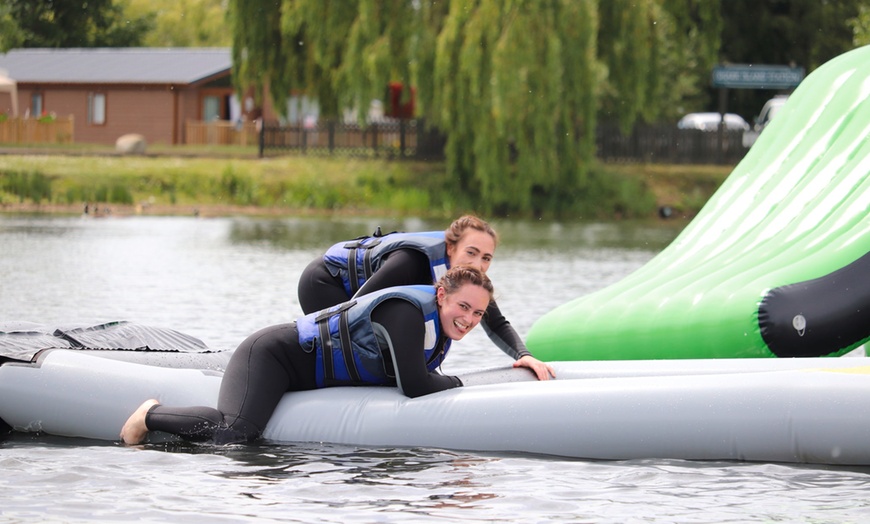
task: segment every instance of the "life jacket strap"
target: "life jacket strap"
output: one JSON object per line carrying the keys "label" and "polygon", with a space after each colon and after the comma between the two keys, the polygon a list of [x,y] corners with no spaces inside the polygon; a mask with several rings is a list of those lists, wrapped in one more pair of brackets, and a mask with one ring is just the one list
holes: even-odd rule
{"label": "life jacket strap", "polygon": [[333,356],[333,345],[328,326],[330,318],[335,315],[339,315],[339,335],[341,342],[342,356],[351,382],[355,384],[363,384],[354,358],[349,326],[348,311],[357,301],[349,301],[342,304],[335,310],[324,310],[315,317],[321,339],[321,344],[324,368],[324,384],[328,386],[346,384],[345,382],[336,380]]}
{"label": "life jacket strap", "polygon": [[343,247],[348,250],[348,262],[349,282],[351,289],[351,295],[356,294],[360,287],[358,275],[357,252],[360,248],[364,250],[364,259],[363,264],[364,280],[368,280],[373,273],[371,262],[372,253],[371,249],[379,245],[382,240],[374,240],[366,245],[361,242],[371,237],[360,237],[345,244]]}
{"label": "life jacket strap", "polygon": [[317,323],[321,323],[322,321],[347,310],[356,305],[357,301],[355,300],[351,300],[338,305],[334,310],[332,307],[320,311],[315,317],[314,321]]}
{"label": "life jacket strap", "polygon": [[324,382],[327,386],[335,381],[333,361],[333,346],[331,337],[328,328],[328,321],[318,322],[324,373]]}
{"label": "life jacket strap", "polygon": [[357,368],[353,353],[347,311],[342,311],[339,318],[339,333],[342,346],[342,352],[346,367],[351,381],[355,384],[362,384],[359,372]]}

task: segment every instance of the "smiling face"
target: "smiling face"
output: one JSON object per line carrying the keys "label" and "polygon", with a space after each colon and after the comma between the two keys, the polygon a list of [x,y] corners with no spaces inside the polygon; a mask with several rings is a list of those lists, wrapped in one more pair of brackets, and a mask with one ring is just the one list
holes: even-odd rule
{"label": "smiling face", "polygon": [[447,254],[449,261],[451,267],[464,266],[476,267],[481,271],[485,273],[488,269],[492,261],[496,245],[495,240],[491,235],[485,232],[474,229],[468,229],[455,244],[447,243]]}
{"label": "smiling face", "polygon": [[451,293],[447,293],[444,287],[439,287],[437,291],[437,299],[439,307],[439,315],[443,333],[452,340],[460,340],[472,329],[479,324],[482,319],[490,300],[490,292],[478,285],[466,283]]}

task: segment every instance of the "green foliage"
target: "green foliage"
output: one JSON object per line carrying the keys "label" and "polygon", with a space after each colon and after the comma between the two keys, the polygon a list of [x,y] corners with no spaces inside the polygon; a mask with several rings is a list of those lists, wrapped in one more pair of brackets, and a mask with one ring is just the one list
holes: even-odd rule
{"label": "green foliage", "polygon": [[133,197],[126,187],[117,183],[110,183],[108,184],[101,184],[94,187],[92,189],[84,200],[103,203],[128,205],[133,203]]}
{"label": "green foliage", "polygon": [[860,16],[861,7],[866,9],[866,0],[840,0],[832,2],[757,0],[753,2],[722,2],[721,15],[725,21],[722,34],[721,55],[734,63],[789,64],[805,67],[808,73],[831,59],[852,48],[854,35],[847,22]]}
{"label": "green foliage", "polygon": [[279,204],[288,207],[296,207],[333,210],[343,207],[349,207],[353,208],[359,205],[358,200],[353,198],[352,192],[349,188],[341,186],[334,186],[315,176],[301,178],[284,187],[284,191]]}
{"label": "green foliage", "polygon": [[[371,99],[382,99],[389,82],[402,82],[406,98],[414,86],[416,114],[447,135],[447,173],[450,186],[483,212],[501,214],[541,209],[556,216],[573,206],[572,199],[588,185],[587,166],[594,156],[596,120],[600,106],[628,127],[638,118],[653,119],[662,115],[660,99],[676,100],[697,91],[718,47],[718,1],[686,0],[618,0],[606,3],[570,0],[454,0],[442,2],[419,2],[408,0],[360,0],[352,4],[338,0],[229,0],[237,89],[268,87],[279,110],[285,106],[283,98],[293,91],[318,99],[323,116],[337,116],[346,108],[356,108],[362,120]],[[663,81],[673,75],[681,78],[675,86]],[[688,68],[689,74],[670,75]]]}
{"label": "green foliage", "polygon": [[256,197],[256,185],[251,177],[237,172],[231,163],[223,171],[221,175],[219,195],[228,195],[233,203],[240,205],[253,205],[258,203]]}
{"label": "green foliage", "polygon": [[152,26],[152,19],[148,17],[132,19],[124,15],[124,7],[113,0],[5,0],[0,16],[3,26],[18,27],[12,37],[14,46],[29,47],[124,47],[141,45],[144,35]]}
{"label": "green foliage", "polygon": [[20,47],[24,40],[25,36],[18,22],[15,18],[12,9],[12,5],[8,2],[0,2],[0,53],[4,53],[13,48]]}
{"label": "green foliage", "polygon": [[[606,115],[619,121],[624,131],[628,131],[647,103],[649,77],[657,70],[653,67],[656,48],[656,34],[652,25],[653,11],[656,7],[654,0],[612,0],[600,3],[599,10],[601,29],[598,33],[599,56],[607,69],[602,108]],[[653,84],[658,78],[653,78]]]}
{"label": "green foliage", "polygon": [[[356,18],[343,16],[336,27],[325,27],[326,30],[340,30],[348,25],[346,45],[343,58],[336,72],[335,85],[341,107],[360,108],[359,117],[363,121],[371,100],[383,98],[389,82],[394,81],[402,82],[406,88],[411,84],[410,67],[412,60],[409,43],[413,37],[417,10],[411,2],[398,1],[386,2],[375,0],[359,0]],[[405,97],[409,97],[409,90],[405,89]],[[353,12],[344,8],[343,13]]]}
{"label": "green foliage", "polygon": [[[0,159],[0,203],[46,203],[68,205],[77,213],[85,203],[129,206],[127,210],[113,209],[118,214],[141,208],[149,212],[173,213],[166,205],[177,206],[178,213],[187,213],[190,205],[202,208],[231,205],[256,207],[267,213],[291,214],[317,212],[397,214],[408,216],[449,218],[465,212],[482,213],[481,209],[468,193],[458,192],[444,175],[444,164],[374,160],[285,157],[266,160],[250,159],[179,158],[168,156],[135,158],[80,155],[70,156],[56,155],[34,156],[4,155]],[[560,213],[563,218],[629,218],[654,216],[658,205],[668,205],[688,216],[694,215],[732,170],[727,166],[707,166],[640,164],[604,164],[590,162],[583,187],[564,191],[561,197],[565,203]],[[557,213],[550,206],[553,196],[533,187],[530,212],[510,212],[512,217],[552,218]],[[233,212],[219,209],[218,213]]]}
{"label": "green foliage", "polygon": [[130,181],[126,184],[140,195],[148,195],[148,199],[160,199],[168,195],[171,204],[193,202],[212,202],[217,201],[227,204],[247,206],[264,204],[259,194],[258,185],[250,175],[240,171],[231,163],[224,166],[218,174],[207,173],[192,171],[187,173],[182,166],[176,166],[156,172],[148,172],[146,176],[136,175],[129,175]]}
{"label": "green foliage", "polygon": [[150,47],[209,47],[222,46],[229,47],[231,43],[231,35],[226,31],[227,11],[224,0],[126,0],[125,14],[134,19],[146,18],[153,20],[152,28],[144,37],[142,45]]}
{"label": "green foliage", "polygon": [[601,20],[598,36],[598,55],[607,71],[603,82],[599,117],[604,120],[617,121],[626,133],[638,118],[649,122],[665,120],[674,121],[687,111],[686,107],[703,107],[709,100],[705,88],[709,82],[710,72],[719,59],[718,53],[722,23],[719,0],[615,0],[601,3],[599,8]]}
{"label": "green foliage", "polygon": [[134,198],[128,187],[119,181],[111,181],[103,180],[92,184],[84,185],[68,185],[57,202],[65,204],[94,203],[129,205],[134,204]]}
{"label": "green foliage", "polygon": [[[789,65],[805,68],[807,75],[826,62],[858,45],[862,12],[867,10],[866,0],[808,1],[757,0],[753,2],[722,1],[721,9],[723,24],[720,58],[723,62],[781,65]],[[732,90],[729,111],[751,116],[756,116],[766,100],[775,93],[765,90]]]}
{"label": "green foliage", "polygon": [[577,200],[577,204],[573,210],[584,218],[606,219],[614,217],[623,218],[640,218],[652,216],[656,210],[656,202],[653,194],[648,190],[640,179],[618,173],[614,173],[598,168],[590,173],[588,184]]}
{"label": "green foliage", "polygon": [[427,209],[431,206],[430,191],[421,187],[419,183],[413,183],[409,180],[401,180],[391,174],[362,171],[357,177],[356,184],[359,201],[367,207],[375,209],[390,209],[401,214],[413,214],[415,210]]}
{"label": "green foliage", "polygon": [[852,29],[853,37],[853,44],[857,47],[866,45],[870,45],[870,5],[864,5],[858,6],[858,11],[855,17],[847,20],[847,25]]}
{"label": "green foliage", "polygon": [[[290,94],[296,86],[281,71],[296,71],[295,34],[285,36],[281,30],[281,9],[282,3],[275,0],[228,0],[228,18],[232,36],[233,78],[237,91],[241,94],[252,88],[256,103],[262,103],[262,94],[267,85],[275,96],[276,100],[281,97],[276,93]],[[283,108],[283,103],[275,104],[278,109]]]}
{"label": "green foliage", "polygon": [[47,177],[38,172],[0,171],[0,191],[16,196],[20,202],[31,201],[36,203],[40,203],[44,201],[50,201],[52,196],[51,185],[51,180]]}
{"label": "green foliage", "polygon": [[594,58],[595,11],[589,2],[509,2],[483,0],[469,3],[453,2],[437,43],[433,88],[433,122],[447,134],[448,170],[457,189],[477,195],[483,212],[490,213],[531,210],[532,188],[552,196],[548,208],[557,212],[567,203],[558,196],[582,186],[584,162],[590,159],[594,144],[594,82],[598,70]]}

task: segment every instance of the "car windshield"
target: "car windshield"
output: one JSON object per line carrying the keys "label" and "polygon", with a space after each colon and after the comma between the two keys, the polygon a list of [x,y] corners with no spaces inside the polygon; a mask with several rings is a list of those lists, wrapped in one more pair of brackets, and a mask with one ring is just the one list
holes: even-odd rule
{"label": "car windshield", "polygon": [[782,103],[778,103],[772,105],[768,114],[768,119],[772,119],[779,111],[783,105]]}
{"label": "car windshield", "polygon": [[763,126],[767,125],[774,117],[784,105],[787,99],[788,98],[775,98],[768,101],[763,108],[757,122]]}
{"label": "car windshield", "polygon": [[[691,113],[684,116],[678,123],[678,128],[683,129],[693,129],[698,130],[713,131],[717,129],[721,119],[720,113],[708,112],[710,113]],[[741,116],[728,112],[725,116],[725,122],[727,129],[746,130],[749,126]]]}

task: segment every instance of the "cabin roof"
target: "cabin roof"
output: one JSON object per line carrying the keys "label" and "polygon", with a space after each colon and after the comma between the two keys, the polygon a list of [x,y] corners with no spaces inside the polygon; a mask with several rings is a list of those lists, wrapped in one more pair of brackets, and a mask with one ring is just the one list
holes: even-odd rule
{"label": "cabin roof", "polygon": [[194,84],[228,72],[232,64],[230,48],[65,48],[59,49],[29,48],[25,49],[14,49],[0,55],[0,69],[5,69],[9,77],[20,83],[66,83],[153,84]]}

